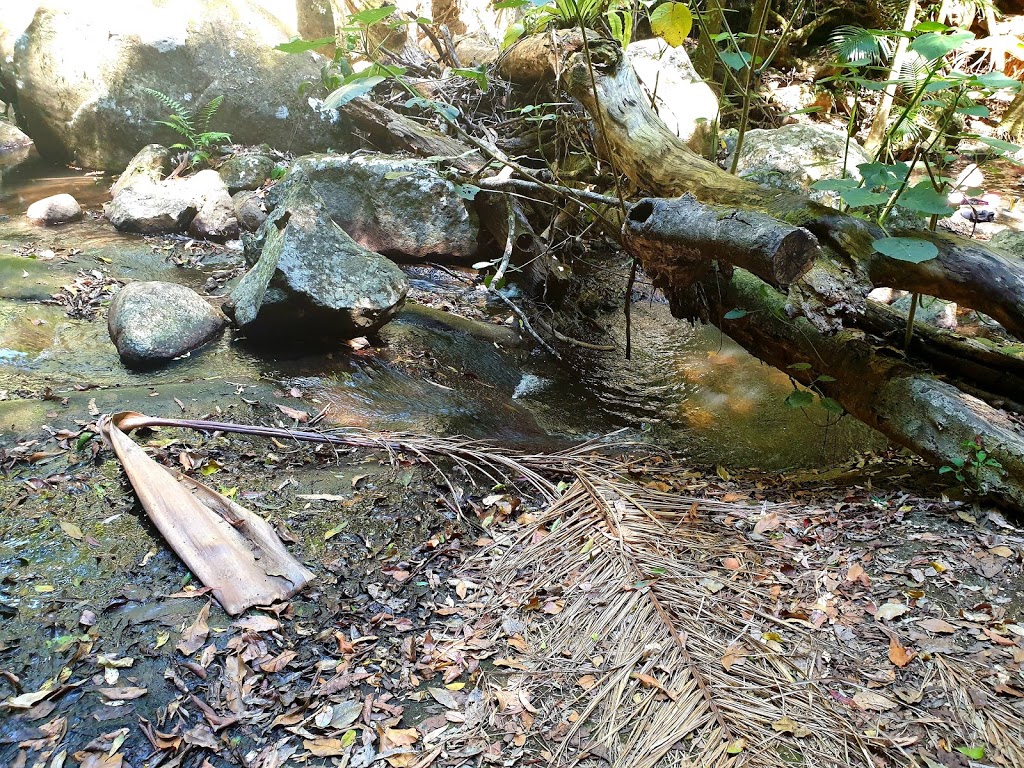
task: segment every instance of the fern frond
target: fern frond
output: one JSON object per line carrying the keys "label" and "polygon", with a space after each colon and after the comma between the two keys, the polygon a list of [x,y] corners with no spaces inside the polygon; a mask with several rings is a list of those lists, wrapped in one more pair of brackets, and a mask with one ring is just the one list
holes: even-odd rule
{"label": "fern frond", "polygon": [[147,87],[143,87],[143,91],[159,101],[175,115],[181,117],[186,122],[191,123],[194,116],[192,110],[185,106],[180,102],[161,92]]}
{"label": "fern frond", "polygon": [[206,131],[213,117],[214,117],[224,101],[224,95],[218,95],[207,102],[205,106],[200,110],[196,119],[196,124],[199,126],[201,133]]}
{"label": "fern frond", "polygon": [[194,132],[189,124],[185,123],[178,115],[172,115],[166,120],[160,120],[154,121],[155,124],[162,125],[171,129],[183,137],[191,139],[194,135]]}

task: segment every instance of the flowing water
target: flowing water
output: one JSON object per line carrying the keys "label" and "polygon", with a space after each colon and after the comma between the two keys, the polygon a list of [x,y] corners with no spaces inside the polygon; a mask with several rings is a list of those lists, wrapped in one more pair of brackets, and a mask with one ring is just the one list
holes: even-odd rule
{"label": "flowing water", "polygon": [[[382,345],[358,350],[264,350],[235,339],[230,332],[193,355],[153,371],[130,371],[121,364],[107,334],[104,313],[91,320],[70,318],[61,306],[41,303],[79,277],[173,281],[203,292],[212,274],[241,262],[238,252],[190,251],[186,242],[117,234],[101,216],[110,179],[49,167],[32,158],[0,170],[0,428],[9,438],[31,436],[43,423],[54,426],[88,418],[90,412],[136,409],[155,414],[230,412],[234,403],[260,401],[277,417],[276,404],[316,413],[324,409],[327,420],[338,424],[490,438],[506,444],[541,446],[600,435],[622,426],[702,462],[770,469],[831,466],[881,442],[877,435],[848,419],[827,427],[824,409],[793,410],[783,404],[791,386],[786,376],[758,362],[712,327],[694,328],[671,318],[665,305],[650,301],[634,307],[634,358],[626,361],[621,318],[610,318],[617,352],[574,351],[562,365],[522,348],[500,348],[481,328],[436,311],[412,307],[382,331]],[[33,227],[22,215],[30,202],[58,192],[71,192],[89,213],[82,222],[54,228]],[[420,291],[470,295],[474,291],[440,273],[418,271],[412,281]],[[499,305],[488,308],[496,317],[507,311]]]}

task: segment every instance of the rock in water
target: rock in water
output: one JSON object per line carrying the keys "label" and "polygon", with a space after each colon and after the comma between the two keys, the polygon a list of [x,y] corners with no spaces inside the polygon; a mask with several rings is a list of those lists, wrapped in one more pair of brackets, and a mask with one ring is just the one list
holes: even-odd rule
{"label": "rock in water", "polygon": [[32,145],[32,140],[15,126],[10,123],[0,120],[0,154],[26,148]]}
{"label": "rock in water", "polygon": [[352,338],[372,334],[394,316],[403,304],[409,287],[404,273],[386,258],[362,247],[333,222],[323,201],[307,181],[295,179],[283,199],[251,241],[259,248],[259,259],[231,294],[225,310],[250,337],[297,339]]}
{"label": "rock in water", "polygon": [[45,198],[30,205],[26,213],[27,217],[32,221],[39,224],[52,225],[66,223],[78,220],[83,216],[81,207],[74,197],[65,193]]}
{"label": "rock in water", "polygon": [[[226,97],[209,128],[229,133],[240,144],[258,145],[264,142],[281,150],[303,153],[351,146],[351,131],[335,110],[322,112],[310,107],[309,95],[299,92],[303,81],[319,82],[323,60],[313,54],[290,55],[273,49],[295,37],[295,3],[259,0],[106,0],[102,3],[43,0],[27,28],[14,30],[13,62],[3,59],[0,79],[14,83],[23,130],[35,140],[40,156],[57,163],[73,162],[83,167],[119,172],[141,147],[170,133],[153,121],[167,118],[170,110],[144,88],[153,87],[187,107],[200,108],[218,95]],[[33,5],[20,0],[14,4]]]}
{"label": "rock in water", "polygon": [[220,241],[238,236],[238,226],[233,203],[225,185],[216,171],[207,169],[189,177],[153,181],[154,174],[140,171],[125,185],[118,187],[113,199],[103,209],[113,225],[121,231],[150,234],[183,232],[187,229],[194,237]]}
{"label": "rock in water", "polygon": [[153,364],[169,360],[196,349],[216,335],[226,323],[222,314],[199,295],[186,287],[166,282],[139,282],[128,284],[115,295],[108,312],[108,330],[121,358],[125,363],[137,365]]}
{"label": "rock in water", "polygon": [[469,263],[479,260],[481,232],[479,220],[473,205],[459,196],[455,185],[440,175],[434,165],[420,160],[380,154],[366,155],[329,155],[317,154],[300,157],[283,183],[271,188],[267,198],[273,207],[286,192],[293,178],[310,182],[327,207],[331,217],[351,238],[368,249],[397,260],[462,262]]}
{"label": "rock in water", "polygon": [[207,169],[188,179],[195,193],[198,205],[196,214],[189,226],[189,233],[195,238],[219,241],[238,237],[239,227],[235,212],[233,201],[220,175],[215,171]]}

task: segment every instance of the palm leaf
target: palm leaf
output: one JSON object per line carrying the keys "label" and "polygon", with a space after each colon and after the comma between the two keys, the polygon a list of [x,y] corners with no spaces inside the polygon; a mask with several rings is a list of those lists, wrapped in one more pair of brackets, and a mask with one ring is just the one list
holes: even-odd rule
{"label": "palm leaf", "polygon": [[844,64],[863,65],[875,65],[883,63],[892,53],[893,48],[891,39],[877,31],[854,25],[841,25],[833,31],[828,44],[829,49],[839,62]]}

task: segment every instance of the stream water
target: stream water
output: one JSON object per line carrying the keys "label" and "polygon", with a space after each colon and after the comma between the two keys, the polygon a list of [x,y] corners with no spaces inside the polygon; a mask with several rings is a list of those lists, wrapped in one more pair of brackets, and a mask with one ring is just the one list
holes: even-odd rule
{"label": "stream water", "polygon": [[[634,358],[626,361],[621,316],[609,318],[617,352],[577,351],[562,365],[523,349],[501,349],[486,336],[435,311],[412,307],[382,331],[383,345],[356,351],[259,350],[224,334],[219,341],[185,359],[153,371],[129,371],[120,362],[107,334],[104,312],[91,320],[70,318],[62,306],[41,303],[81,275],[126,281],[158,279],[185,284],[201,292],[213,273],[241,263],[238,252],[189,252],[187,242],[117,234],[103,218],[100,210],[108,195],[109,179],[51,167],[31,158],[0,168],[0,428],[8,438],[32,436],[43,423],[53,426],[87,418],[89,411],[142,410],[150,414],[226,412],[241,398],[283,404],[313,412],[326,408],[327,420],[338,424],[490,438],[506,444],[539,445],[596,436],[623,426],[701,462],[775,470],[832,466],[863,450],[883,445],[879,437],[849,418],[828,427],[823,409],[793,410],[783,403],[791,386],[786,376],[758,362],[712,327],[695,328],[672,319],[663,303],[645,302],[634,306]],[[30,202],[61,191],[72,193],[89,213],[82,222],[55,228],[33,227],[23,215]],[[473,290],[428,272],[416,272],[413,284],[422,291],[465,293]],[[491,307],[496,319],[506,309]]]}

